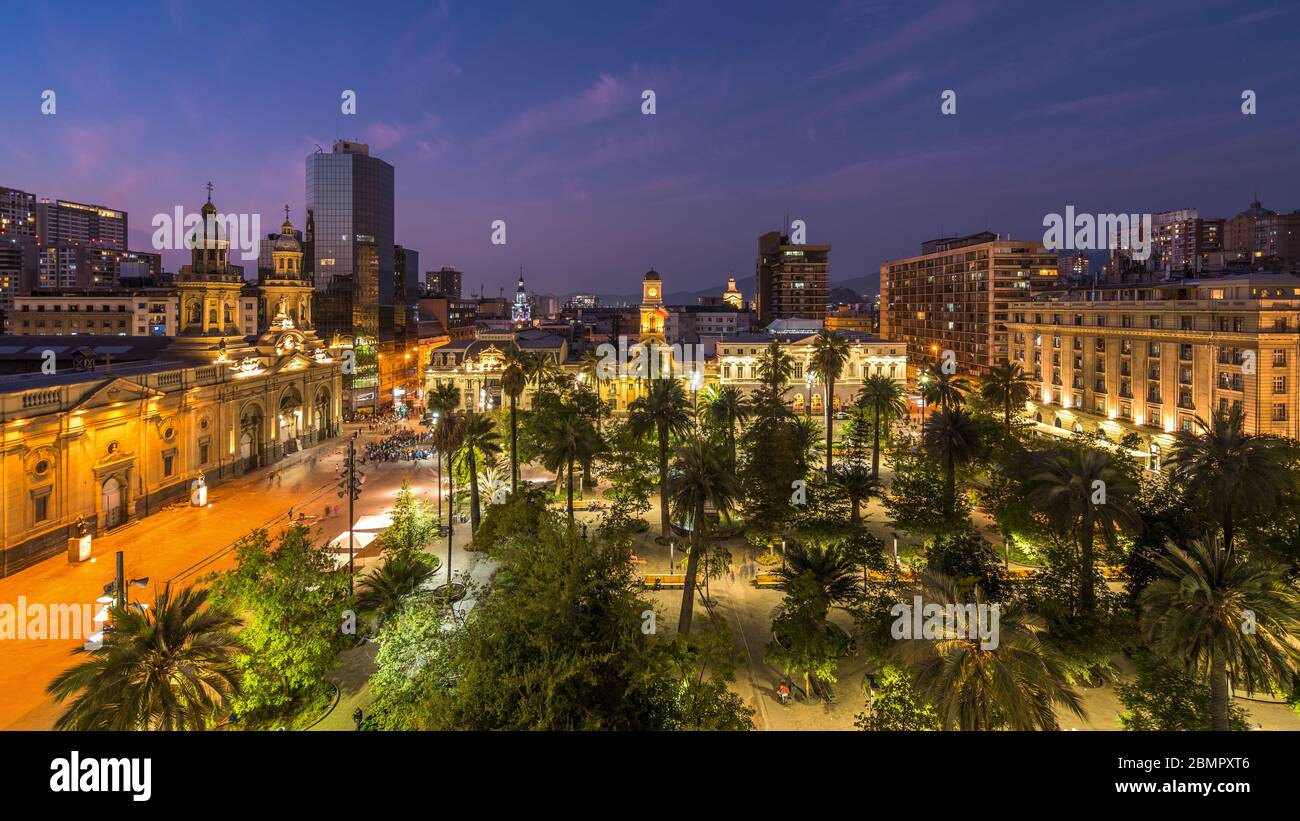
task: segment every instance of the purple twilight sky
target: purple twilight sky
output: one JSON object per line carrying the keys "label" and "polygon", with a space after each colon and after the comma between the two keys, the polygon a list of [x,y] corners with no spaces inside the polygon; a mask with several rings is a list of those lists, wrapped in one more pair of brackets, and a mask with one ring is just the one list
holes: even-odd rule
{"label": "purple twilight sky", "polygon": [[[876,272],[882,259],[909,254],[931,236],[985,229],[1041,238],[1043,214],[1062,211],[1129,212],[1198,207],[1205,216],[1230,216],[1248,206],[1254,192],[1276,211],[1300,209],[1299,7],[1285,0],[1256,4],[1226,0],[1079,3],[936,1],[553,3],[186,3],[27,3],[6,10],[7,76],[0,88],[0,186],[129,210],[133,248],[149,249],[153,214],[201,205],[209,179],[222,212],[260,212],[264,233],[278,227],[286,202],[302,227],[305,156],[339,137],[364,140],[396,169],[396,239],[421,253],[421,268],[458,265],[471,289],[509,287],[522,264],[534,291],[628,293],[651,264],[663,272],[669,290],[695,290],[753,274],[757,235],[778,227],[784,213],[807,222],[809,242],[832,242],[832,281]],[[508,244],[490,244],[490,223],[507,220]],[[344,89],[357,91],[356,116],[339,112]],[[957,92],[957,114],[940,114],[943,90]],[[1239,110],[1243,89],[1257,93],[1258,114]],[[57,114],[41,115],[41,93],[57,93]],[[655,115],[640,112],[646,88],[657,94]]]}

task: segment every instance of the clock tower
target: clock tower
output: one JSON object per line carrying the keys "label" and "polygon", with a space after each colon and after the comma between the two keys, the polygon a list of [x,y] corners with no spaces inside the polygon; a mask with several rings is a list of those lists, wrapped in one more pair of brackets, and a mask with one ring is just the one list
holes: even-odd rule
{"label": "clock tower", "polygon": [[652,269],[643,276],[642,301],[640,308],[640,341],[642,345],[659,344],[666,344],[666,325],[668,314],[663,305],[662,281],[658,272]]}

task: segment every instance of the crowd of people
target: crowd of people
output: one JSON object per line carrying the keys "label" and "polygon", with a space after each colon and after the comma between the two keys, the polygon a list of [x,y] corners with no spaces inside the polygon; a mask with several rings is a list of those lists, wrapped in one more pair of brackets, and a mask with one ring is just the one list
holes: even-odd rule
{"label": "crowd of people", "polygon": [[396,432],[376,442],[366,443],[364,451],[364,462],[392,462],[431,458],[434,452],[431,433],[399,428]]}

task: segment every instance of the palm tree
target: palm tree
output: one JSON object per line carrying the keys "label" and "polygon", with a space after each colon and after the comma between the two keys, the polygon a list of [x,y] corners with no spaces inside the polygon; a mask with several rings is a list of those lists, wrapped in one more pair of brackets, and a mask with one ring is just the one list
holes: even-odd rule
{"label": "palm tree", "polygon": [[1288,568],[1283,564],[1244,559],[1216,535],[1191,542],[1186,551],[1171,542],[1157,563],[1166,576],[1151,583],[1140,596],[1142,630],[1158,654],[1183,664],[1209,683],[1212,730],[1227,731],[1229,724],[1230,683],[1242,683],[1248,692],[1281,690],[1293,685],[1300,658],[1295,636],[1300,635],[1300,595],[1287,581]]}
{"label": "palm tree", "polygon": [[965,396],[972,387],[966,378],[948,373],[939,363],[924,371],[919,381],[922,395],[928,403],[939,404],[941,410],[947,410],[964,404]]}
{"label": "palm tree", "polygon": [[812,544],[799,541],[789,541],[785,549],[783,566],[775,573],[787,584],[806,573],[810,573],[822,591],[828,602],[842,604],[858,600],[862,592],[858,582],[861,577],[858,567],[849,555],[837,546]]}
{"label": "palm tree", "polygon": [[518,400],[526,388],[527,376],[523,365],[517,356],[508,356],[501,377],[502,390],[509,397],[510,405],[509,415],[510,431],[510,455],[511,477],[510,485],[512,494],[517,492],[519,473],[517,450],[518,427],[517,422],[517,410]]}
{"label": "palm tree", "polygon": [[1246,433],[1243,408],[1234,407],[1229,410],[1215,411],[1209,424],[1198,417],[1195,424],[1202,432],[1179,431],[1169,458],[1173,479],[1182,483],[1189,495],[1220,521],[1226,551],[1232,552],[1236,517],[1241,514],[1263,513],[1273,509],[1280,494],[1295,481],[1289,463],[1295,456],[1294,445],[1276,436]]}
{"label": "palm tree", "polygon": [[538,394],[543,394],[546,381],[559,371],[559,367],[552,356],[546,351],[533,351],[535,352],[521,354],[525,363],[525,372],[528,378],[535,386]]}
{"label": "palm tree", "polygon": [[[434,386],[430,391],[427,406],[437,422],[454,414],[461,404],[461,391],[449,381]],[[437,467],[439,487],[439,494],[437,510],[440,517],[442,514],[441,489],[441,480],[443,456],[445,451],[441,447],[436,445],[436,435],[435,444],[437,452]],[[450,506],[447,513],[450,520]]]}
{"label": "palm tree", "polygon": [[659,460],[659,481],[661,516],[661,540],[670,539],[670,522],[668,504],[668,459],[670,435],[684,436],[690,429],[692,421],[689,402],[679,382],[673,379],[654,379],[648,392],[629,405],[629,427],[634,436],[643,437],[653,432],[657,433]]}
{"label": "palm tree", "polygon": [[985,376],[981,386],[981,396],[986,400],[1001,407],[1003,411],[1005,428],[1009,432],[1011,428],[1012,409],[1021,406],[1031,397],[1032,384],[1029,378],[1018,364],[1006,361],[997,365]]}
{"label": "palm tree", "polygon": [[809,369],[825,384],[824,419],[826,440],[825,465],[825,473],[827,480],[831,479],[833,472],[833,439],[832,406],[835,382],[842,374],[850,355],[850,345],[847,339],[834,332],[823,329],[818,334],[813,343]]}
{"label": "palm tree", "polygon": [[573,409],[561,408],[558,412],[550,413],[542,420],[539,433],[542,464],[550,471],[557,472],[563,469],[567,471],[567,512],[570,525],[574,523],[574,465],[584,463],[592,458],[599,446],[599,436],[589,418]]}
{"label": "palm tree", "polygon": [[381,567],[373,571],[363,579],[356,603],[359,610],[375,612],[381,625],[398,611],[404,599],[420,590],[435,573],[434,568],[411,552],[394,555],[387,559]]}
{"label": "palm tree", "polygon": [[691,549],[689,555],[678,632],[682,636],[689,636],[693,610],[693,599],[701,554],[707,548],[706,537],[707,526],[706,511],[711,507],[721,515],[727,515],[734,505],[739,491],[735,477],[722,454],[701,437],[697,436],[675,453],[671,489],[671,503],[684,524],[689,516],[691,523]]}
{"label": "palm tree", "polygon": [[980,429],[974,417],[963,407],[955,406],[931,415],[925,422],[923,435],[925,444],[933,456],[942,462],[945,476],[945,511],[950,518],[956,509],[956,468],[973,460],[979,451],[980,443]]}
{"label": "palm tree", "polygon": [[870,410],[874,416],[873,433],[872,464],[871,476],[879,478],[880,434],[882,427],[907,414],[907,407],[904,387],[894,379],[882,374],[873,374],[865,379],[858,401],[860,405]]}
{"label": "palm tree", "polygon": [[749,416],[750,409],[741,390],[733,385],[722,386],[714,383],[706,389],[704,399],[707,417],[715,425],[725,430],[730,462],[734,464],[736,449],[736,427],[738,422]]}
{"label": "palm tree", "polygon": [[461,446],[469,472],[470,488],[471,535],[477,532],[481,514],[479,501],[478,465],[478,455],[489,458],[499,455],[501,450],[500,437],[494,421],[491,417],[471,410],[466,412],[463,418]]}
{"label": "palm tree", "polygon": [[880,494],[881,487],[879,481],[864,465],[856,460],[839,464],[835,473],[835,485],[849,498],[851,505],[851,522],[856,525],[861,523],[861,504],[866,501]]}
{"label": "palm tree", "polygon": [[[941,639],[924,639],[915,636],[898,642],[896,652],[904,667],[910,671],[919,696],[933,706],[943,729],[978,730],[1056,730],[1060,727],[1053,708],[1059,705],[1080,718],[1086,717],[1080,696],[1067,684],[1067,669],[1057,654],[1038,638],[1043,629],[1041,619],[1004,605],[989,605],[979,587],[964,588],[940,573],[926,570],[922,578],[922,598],[926,606],[935,605],[955,614],[954,623],[944,623]],[[991,622],[991,607],[999,607],[996,626]],[[980,638],[981,631],[996,636],[996,643]],[[973,600],[977,617],[972,621],[969,606]]]}
{"label": "palm tree", "polygon": [[189,586],[174,592],[168,584],[148,609],[136,604],[111,608],[112,630],[105,631],[102,646],[91,650],[76,648],[74,655],[88,654],[89,658],[56,676],[46,689],[58,704],[71,697],[71,704],[55,723],[56,730],[200,730],[228,711],[229,698],[239,692],[239,673],[233,658],[241,651],[233,630],[242,623],[236,618],[206,606],[210,591]]}
{"label": "palm tree", "polygon": [[1094,554],[1095,531],[1100,528],[1107,544],[1114,548],[1118,533],[1137,524],[1136,501],[1137,490],[1131,479],[1117,468],[1109,452],[1099,449],[1075,446],[1056,449],[1043,455],[1041,468],[1028,478],[1027,487],[1029,497],[1045,510],[1049,520],[1058,533],[1076,533],[1080,550],[1080,604],[1083,612],[1090,612],[1095,605]]}
{"label": "palm tree", "polygon": [[757,360],[757,370],[759,381],[777,396],[781,395],[792,376],[794,365],[792,357],[784,351],[778,342],[772,340]]}
{"label": "palm tree", "polygon": [[435,446],[440,453],[446,453],[448,457],[447,551],[447,571],[446,600],[450,608],[453,601],[452,553],[454,522],[454,471],[453,464],[455,455],[460,451],[464,434],[462,414],[450,413],[442,416],[433,432],[433,439]]}

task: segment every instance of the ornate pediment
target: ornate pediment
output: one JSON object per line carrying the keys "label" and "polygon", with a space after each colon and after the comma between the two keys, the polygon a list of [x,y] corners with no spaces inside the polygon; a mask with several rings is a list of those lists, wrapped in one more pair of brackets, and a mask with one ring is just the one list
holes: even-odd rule
{"label": "ornate pediment", "polygon": [[110,378],[97,387],[89,390],[70,410],[85,410],[112,405],[117,402],[128,402],[164,396],[164,394],[147,386],[122,378]]}

